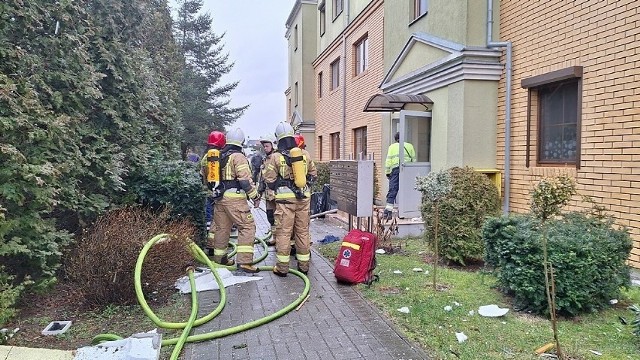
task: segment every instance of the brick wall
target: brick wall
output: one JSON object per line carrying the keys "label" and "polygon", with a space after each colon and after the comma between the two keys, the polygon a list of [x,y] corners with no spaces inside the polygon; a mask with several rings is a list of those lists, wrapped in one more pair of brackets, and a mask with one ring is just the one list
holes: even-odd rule
{"label": "brick wall", "polygon": [[[367,154],[374,154],[379,177],[383,170],[382,154],[381,143],[381,115],[377,113],[362,112],[369,97],[380,92],[378,87],[384,76],[384,57],[383,18],[383,1],[377,0],[372,2],[362,13],[358,15],[344,32],[345,39],[343,44],[342,37],[338,37],[324,52],[320,54],[314,63],[314,67],[316,90],[316,137],[322,136],[322,159],[319,158],[320,149],[316,149],[316,158],[322,161],[327,161],[331,160],[330,133],[340,132],[341,142],[344,137],[346,148],[346,158],[353,154],[354,150],[353,139],[353,129],[367,126]],[[356,77],[354,64],[355,58],[355,44],[366,35],[368,39],[368,69]],[[330,91],[331,81],[331,63],[339,58],[341,59],[340,70],[340,86],[336,89]],[[342,121],[343,117],[343,84],[344,78],[342,74],[346,70],[346,132],[343,133]],[[323,96],[318,99],[317,78],[319,72],[323,72]],[[346,69],[343,65],[342,59],[344,50],[344,43],[346,43]]]}
{"label": "brick wall", "polygon": [[[629,259],[630,265],[640,269],[640,2],[635,0],[604,1],[596,0],[569,1],[565,0],[551,0],[543,2],[520,0],[503,0],[500,9],[500,39],[513,43],[513,69],[511,210],[521,213],[529,209],[530,190],[541,177],[568,172],[575,177],[580,194],[591,196],[596,202],[604,205],[608,213],[614,216],[619,224],[628,226],[634,239],[634,248]],[[529,168],[525,167],[527,91],[521,87],[521,80],[571,66],[583,66],[581,134],[581,165],[579,169],[572,167],[538,167],[535,161],[535,117],[532,117],[531,163]],[[498,136],[498,163],[504,168],[504,105],[505,85],[503,77],[500,86]],[[576,199],[572,205],[574,209],[589,207]]]}

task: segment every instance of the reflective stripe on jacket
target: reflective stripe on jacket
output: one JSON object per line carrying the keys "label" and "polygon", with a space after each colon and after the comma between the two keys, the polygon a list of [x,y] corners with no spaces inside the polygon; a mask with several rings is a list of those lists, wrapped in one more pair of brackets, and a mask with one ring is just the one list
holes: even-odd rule
{"label": "reflective stripe on jacket", "polygon": [[[399,143],[395,142],[389,146],[385,163],[385,174],[390,174],[393,169],[399,166],[400,157],[399,154]],[[414,148],[412,144],[404,142],[404,162],[416,162],[416,156]]]}

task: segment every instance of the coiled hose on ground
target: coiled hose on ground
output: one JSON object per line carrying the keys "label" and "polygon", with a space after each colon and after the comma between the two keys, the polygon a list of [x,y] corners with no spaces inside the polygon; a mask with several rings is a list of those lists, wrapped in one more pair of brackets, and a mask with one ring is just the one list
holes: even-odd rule
{"label": "coiled hose on ground", "polygon": [[[220,291],[220,300],[217,307],[210,313],[198,319],[197,314],[198,307],[197,294],[195,288],[194,267],[187,268],[191,289],[191,313],[187,322],[166,322],[160,319],[149,306],[142,291],[141,279],[142,267],[146,254],[154,245],[163,241],[170,241],[171,237],[167,234],[159,234],[147,242],[139,254],[134,271],[134,283],[137,299],[146,315],[160,328],[171,329],[184,329],[179,338],[165,339],[161,342],[161,346],[175,345],[170,360],[178,359],[185,343],[210,340],[241,332],[264,324],[276,319],[295,309],[308,296],[310,289],[309,279],[302,273],[293,269],[288,270],[293,274],[301,278],[305,284],[304,289],[297,299],[279,311],[259,319],[243,324],[228,328],[197,335],[189,335],[192,328],[206,323],[220,314],[226,304],[226,291],[222,281],[215,269],[220,268],[236,269],[233,267],[223,266],[212,262],[200,248],[193,242],[189,243],[188,248],[195,260],[206,265],[211,269]],[[105,341],[118,340],[123,338],[114,334],[100,334],[93,338],[92,344],[98,344]],[[268,256],[265,240],[270,234],[262,238],[256,237],[256,243],[261,243],[264,248],[263,254],[258,258],[254,260],[254,264],[263,260]],[[260,271],[272,271],[272,266],[260,266]],[[235,249],[230,255],[235,253]]]}

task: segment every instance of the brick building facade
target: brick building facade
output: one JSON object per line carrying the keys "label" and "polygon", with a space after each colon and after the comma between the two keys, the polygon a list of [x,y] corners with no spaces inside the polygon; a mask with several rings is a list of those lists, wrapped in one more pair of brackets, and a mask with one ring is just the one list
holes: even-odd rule
{"label": "brick building facade", "polygon": [[313,63],[316,82],[316,160],[327,161],[334,159],[355,159],[361,155],[366,158],[371,156],[375,159],[379,177],[383,171],[383,159],[386,149],[381,149],[381,114],[363,112],[364,106],[371,95],[380,92],[379,86],[384,74],[383,0],[375,0],[368,4],[364,10],[358,14],[344,31],[321,52]]}
{"label": "brick building facade", "polygon": [[[640,2],[634,0],[606,1],[576,1],[554,0],[545,2],[544,6],[537,2],[521,0],[504,0],[500,6],[500,38],[513,43],[513,80],[510,200],[511,211],[522,212],[529,210],[530,192],[535,183],[544,176],[566,173],[576,178],[579,193],[591,197],[617,219],[620,225],[628,226],[634,240],[634,248],[629,260],[632,266],[640,268],[640,132]],[[504,79],[500,82],[498,108],[498,165],[504,169],[505,84]],[[591,207],[576,198],[572,205],[574,209]]]}

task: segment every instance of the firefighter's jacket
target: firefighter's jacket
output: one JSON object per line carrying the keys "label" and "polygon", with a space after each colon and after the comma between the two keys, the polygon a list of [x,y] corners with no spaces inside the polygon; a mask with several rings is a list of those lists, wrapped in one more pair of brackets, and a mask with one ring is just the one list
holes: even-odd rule
{"label": "firefighter's jacket", "polygon": [[256,187],[252,180],[252,175],[250,165],[245,155],[240,152],[235,152],[230,154],[227,163],[221,170],[221,183],[223,186],[223,192],[222,196],[226,198],[240,198],[244,199],[248,198],[253,200],[258,198],[258,192]]}
{"label": "firefighter's jacket", "polygon": [[[291,166],[287,165],[285,156],[279,152],[274,152],[269,156],[265,162],[265,167],[263,175],[269,193],[274,192],[276,201],[287,201],[296,199],[293,173]],[[309,181],[317,177],[317,169],[308,151],[302,150],[305,173],[307,177],[307,186],[303,189],[296,189],[301,191],[307,199],[311,194]]]}
{"label": "firefighter's jacket", "polygon": [[[400,156],[399,155],[399,143],[397,142],[389,146],[385,163],[385,174],[390,174],[394,168],[399,167]],[[404,162],[416,162],[416,156],[414,148],[412,144],[406,142],[402,145],[404,145]]]}

